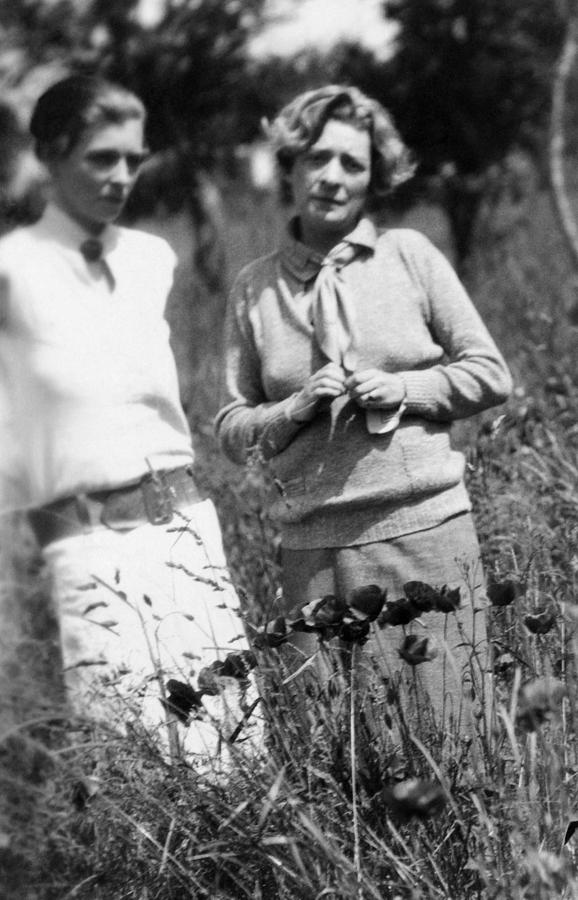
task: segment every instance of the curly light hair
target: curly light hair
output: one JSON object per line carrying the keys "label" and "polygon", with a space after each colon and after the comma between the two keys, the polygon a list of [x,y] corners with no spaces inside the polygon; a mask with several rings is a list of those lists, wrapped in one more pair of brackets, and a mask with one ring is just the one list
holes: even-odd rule
{"label": "curly light hair", "polygon": [[296,158],[316,143],[328,121],[332,119],[349,123],[355,127],[368,132],[371,143],[371,175],[368,193],[368,204],[376,208],[392,190],[415,174],[415,165],[394,124],[390,115],[381,104],[354,87],[337,85],[331,85],[307,91],[299,95],[283,108],[272,122],[265,127],[279,166],[281,198],[289,204],[292,198],[289,176]]}

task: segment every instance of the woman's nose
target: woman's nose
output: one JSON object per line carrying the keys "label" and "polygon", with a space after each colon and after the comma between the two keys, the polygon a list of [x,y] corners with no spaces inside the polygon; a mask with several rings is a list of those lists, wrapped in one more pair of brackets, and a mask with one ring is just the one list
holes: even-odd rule
{"label": "woman's nose", "polygon": [[118,161],[111,174],[111,178],[114,182],[126,185],[130,184],[134,178],[126,158],[121,156]]}
{"label": "woman's nose", "polygon": [[322,173],[322,180],[328,184],[337,184],[341,183],[343,175],[343,168],[338,158],[333,158],[328,161]]}

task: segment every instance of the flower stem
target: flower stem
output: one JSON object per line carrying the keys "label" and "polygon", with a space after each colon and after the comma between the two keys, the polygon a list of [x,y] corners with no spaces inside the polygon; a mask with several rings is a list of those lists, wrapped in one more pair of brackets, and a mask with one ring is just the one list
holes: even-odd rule
{"label": "flower stem", "polygon": [[356,728],[356,712],[355,708],[356,690],[355,676],[356,672],[358,647],[353,643],[351,657],[350,680],[350,747],[351,769],[351,781],[353,816],[354,862],[357,884],[357,900],[363,900],[359,831],[358,801],[357,794],[357,763]]}

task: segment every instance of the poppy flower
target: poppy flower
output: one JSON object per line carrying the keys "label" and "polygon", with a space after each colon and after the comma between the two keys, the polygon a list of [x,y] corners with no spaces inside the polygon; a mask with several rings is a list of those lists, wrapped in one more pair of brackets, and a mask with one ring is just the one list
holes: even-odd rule
{"label": "poppy flower", "polygon": [[195,690],[190,685],[171,678],[167,683],[167,687],[168,693],[166,701],[161,698],[161,703],[169,712],[173,713],[178,720],[184,724],[188,724],[189,717],[192,712],[202,709],[201,693]]}
{"label": "poppy flower", "polygon": [[437,657],[439,650],[437,644],[433,638],[428,636],[424,637],[414,634],[406,636],[401,646],[398,651],[400,657],[410,665],[415,666],[432,660]]}
{"label": "poppy flower", "polygon": [[518,711],[516,721],[524,731],[531,732],[536,731],[538,727],[559,711],[560,706],[567,692],[566,687],[563,682],[550,676],[544,676],[524,685],[520,690]]}
{"label": "poppy flower", "polygon": [[216,670],[213,664],[200,670],[197,680],[198,691],[203,695],[216,696],[222,691],[219,682],[219,677],[220,671]]}
{"label": "poppy flower", "polygon": [[455,611],[461,606],[461,595],[459,587],[451,589],[446,585],[443,585],[439,592],[436,604],[436,609],[443,613],[450,613]]}
{"label": "poppy flower", "polygon": [[414,607],[422,613],[428,612],[434,610],[437,605],[439,597],[439,592],[434,588],[428,584],[420,581],[409,581],[403,585],[404,594]]}
{"label": "poppy flower", "polygon": [[348,609],[347,605],[344,601],[332,594],[328,594],[312,601],[300,608],[296,609],[289,622],[291,628],[295,631],[317,632],[330,637],[341,624],[344,616]]}
{"label": "poppy flower", "polygon": [[446,797],[443,788],[436,782],[414,778],[384,789],[385,802],[392,811],[403,819],[407,820],[413,817],[422,819],[430,817],[442,811],[446,801]]}
{"label": "poppy flower", "polygon": [[257,661],[255,654],[248,650],[242,650],[241,652],[228,653],[224,661],[217,661],[212,664],[221,676],[236,678],[240,680],[246,680],[251,670],[256,667]]}
{"label": "poppy flower", "polygon": [[515,582],[511,580],[506,580],[502,582],[492,582],[488,584],[487,593],[488,598],[492,606],[503,607],[511,605],[519,594],[519,585]]}
{"label": "poppy flower", "polygon": [[400,598],[399,600],[386,602],[384,607],[377,620],[379,626],[383,627],[387,625],[394,626],[401,625],[405,625],[412,621],[420,615],[420,611],[406,598]]}
{"label": "poppy flower", "polygon": [[554,626],[556,619],[556,611],[551,607],[547,607],[534,614],[529,614],[524,617],[524,624],[532,634],[536,634],[543,635],[548,633]]}
{"label": "poppy flower", "polygon": [[223,660],[217,660],[200,670],[197,680],[197,687],[201,695],[217,696],[222,689],[218,679],[223,677],[234,678],[244,682],[248,677],[249,673],[257,664],[256,656],[250,651],[244,650],[238,653],[231,653]]}
{"label": "poppy flower", "polygon": [[289,634],[286,622],[284,617],[280,616],[267,622],[262,626],[258,628],[253,639],[253,644],[257,649],[274,648],[278,647],[287,641]]}
{"label": "poppy flower", "polygon": [[349,606],[356,617],[366,619],[370,621],[376,620],[382,611],[385,601],[387,592],[375,584],[368,584],[355,589],[352,593],[349,600]]}
{"label": "poppy flower", "polygon": [[370,629],[370,623],[369,619],[359,619],[352,617],[347,617],[343,622],[339,631],[339,637],[344,641],[350,643],[355,643],[361,645],[367,641]]}

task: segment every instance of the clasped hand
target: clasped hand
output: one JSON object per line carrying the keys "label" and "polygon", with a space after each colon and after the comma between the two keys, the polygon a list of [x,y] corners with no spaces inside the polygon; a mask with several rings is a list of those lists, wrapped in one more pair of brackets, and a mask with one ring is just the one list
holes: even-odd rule
{"label": "clasped hand", "polygon": [[333,399],[347,392],[353,401],[363,408],[384,409],[396,407],[402,403],[405,393],[403,379],[397,374],[387,373],[375,368],[360,370],[349,375],[338,365],[332,361],[311,375],[306,384],[296,396],[291,416],[297,421],[309,421],[314,418],[322,401],[326,399]]}

